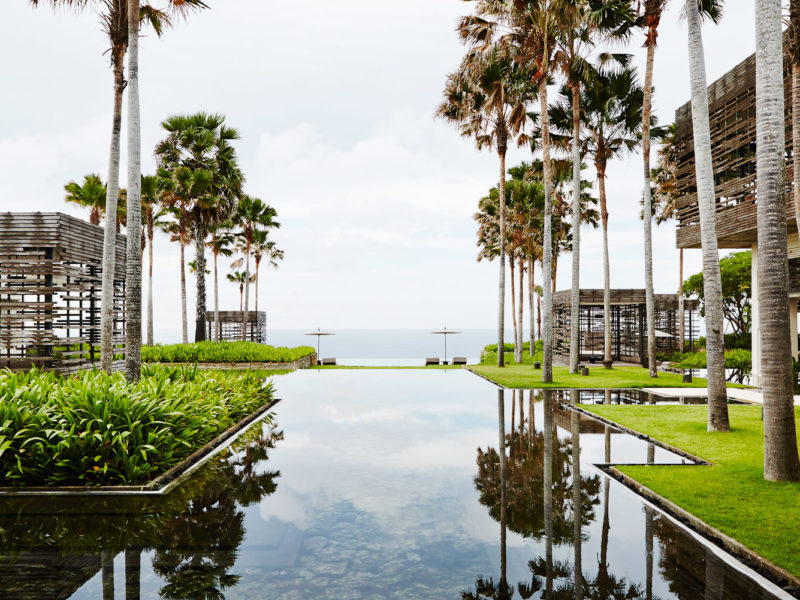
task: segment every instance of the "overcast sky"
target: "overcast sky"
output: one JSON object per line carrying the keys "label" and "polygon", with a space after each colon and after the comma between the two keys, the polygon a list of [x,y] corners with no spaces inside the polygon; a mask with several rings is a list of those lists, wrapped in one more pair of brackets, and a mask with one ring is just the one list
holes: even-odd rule
{"label": "overcast sky", "polygon": [[[208,0],[212,8],[181,23],[161,40],[149,35],[143,39],[140,67],[144,172],[153,172],[152,148],[161,137],[160,121],[169,115],[203,110],[222,113],[243,136],[237,148],[247,177],[247,191],[276,207],[283,227],[274,236],[287,255],[278,271],[263,272],[260,302],[273,328],[395,328],[416,327],[489,328],[496,324],[496,265],[476,262],[474,211],[481,196],[497,181],[497,156],[480,151],[446,124],[433,118],[447,72],[456,68],[463,51],[453,31],[457,18],[471,8],[461,0],[341,0],[332,3],[319,0]],[[106,177],[113,80],[96,14],[33,9],[26,0],[6,0],[0,30],[0,211],[60,211],[86,217],[79,207],[63,203],[65,182],[95,171]],[[608,176],[612,287],[643,287],[643,246],[639,210],[641,159],[638,155],[610,166]],[[675,109],[689,99],[685,25],[678,21],[678,1],[664,17],[656,58],[654,107],[661,122],[672,122]],[[730,3],[722,25],[704,27],[709,83],[754,51],[753,2]],[[179,332],[178,248],[161,235],[155,242],[156,339],[173,339]],[[671,224],[654,232],[656,292],[673,292],[678,284],[678,256]],[[601,237],[599,231],[583,230],[582,287],[602,287]],[[221,285],[222,308],[238,308],[238,288],[227,282]],[[570,286],[569,257],[562,257],[558,277],[559,290]],[[700,269],[700,251],[687,251],[687,274]],[[631,49],[644,69],[640,35]],[[508,164],[529,158],[525,151],[515,151]],[[190,280],[190,308],[193,312],[193,284]]]}

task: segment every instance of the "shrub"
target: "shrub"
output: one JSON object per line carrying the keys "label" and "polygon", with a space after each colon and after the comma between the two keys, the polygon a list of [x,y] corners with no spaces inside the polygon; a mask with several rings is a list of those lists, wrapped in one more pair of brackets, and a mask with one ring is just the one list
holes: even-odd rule
{"label": "shrub", "polygon": [[315,349],[307,345],[295,348],[275,347],[246,341],[224,342],[205,341],[191,344],[182,344],[143,346],[141,350],[142,361],[148,363],[237,363],[256,362],[289,363],[314,353]]}
{"label": "shrub", "polygon": [[[741,370],[746,373],[750,371],[752,367],[752,356],[751,351],[740,349],[725,351],[725,366],[729,369],[736,369]],[[704,351],[694,353],[678,354],[673,357],[673,362],[678,363],[678,368],[689,369],[703,369],[707,367],[707,353]]]}
{"label": "shrub", "polygon": [[[531,365],[536,361],[541,362],[543,351],[543,340],[537,340],[535,344],[535,353],[532,358],[530,354],[530,343],[526,341],[523,345],[523,359],[521,364],[527,364]],[[481,364],[487,364],[491,365],[497,363],[497,344],[491,344],[484,347],[481,356]],[[505,343],[504,346],[504,359],[505,363],[510,365],[517,364],[514,359],[514,344]]]}
{"label": "shrub", "polygon": [[259,372],[198,371],[195,367],[144,367],[141,382],[131,385],[119,374],[111,375],[101,372],[86,372],[70,377],[35,371],[28,373],[0,372],[0,471],[7,485],[77,485],[142,484],[164,472],[240,420],[274,398],[274,388]]}

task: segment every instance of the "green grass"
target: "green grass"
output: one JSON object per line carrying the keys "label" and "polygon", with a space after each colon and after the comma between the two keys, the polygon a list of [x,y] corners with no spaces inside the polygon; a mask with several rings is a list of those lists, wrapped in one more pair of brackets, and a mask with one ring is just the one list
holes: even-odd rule
{"label": "green grass", "polygon": [[4,486],[89,486],[145,483],[175,465],[233,425],[273,399],[273,386],[265,381],[265,373],[257,371],[202,371],[189,367],[157,366],[143,367],[142,380],[136,384],[129,384],[122,374],[109,375],[102,372],[84,372],[68,378],[44,372],[16,373],[0,370],[0,473]]}
{"label": "green grass", "polygon": [[[670,500],[784,569],[800,577],[800,555],[797,535],[800,519],[797,509],[800,504],[800,484],[766,482],[763,478],[763,424],[760,418],[761,406],[729,406],[732,433],[710,433],[706,431],[707,407],[697,405],[667,406],[630,406],[590,405],[583,408],[712,462],[713,466],[680,467],[660,466],[623,466],[620,470],[660,495]],[[796,420],[800,415],[800,409],[795,408]]]}
{"label": "green grass", "polygon": [[226,342],[205,341],[200,343],[144,346],[141,348],[142,361],[148,363],[246,363],[253,362],[276,363],[290,363],[315,353],[315,349],[309,346],[303,346],[295,348],[275,347],[246,341]]}
{"label": "green grass", "polygon": [[[511,365],[502,368],[483,364],[469,367],[471,370],[505,387],[512,388],[579,388],[600,389],[611,388],[616,389],[658,387],[688,387],[699,388],[706,387],[706,380],[697,378],[690,384],[684,384],[680,374],[659,372],[658,378],[650,379],[648,370],[638,366],[618,367],[608,370],[599,365],[590,367],[590,376],[570,375],[568,367],[553,367],[553,384],[542,384],[542,369],[535,370],[529,366]],[[732,387],[747,387],[738,385],[728,384]]]}

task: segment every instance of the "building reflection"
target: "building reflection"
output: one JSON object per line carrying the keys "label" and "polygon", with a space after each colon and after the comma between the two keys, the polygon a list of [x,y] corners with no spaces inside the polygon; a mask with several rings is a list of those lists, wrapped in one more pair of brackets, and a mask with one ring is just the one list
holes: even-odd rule
{"label": "building reflection", "polygon": [[67,599],[99,572],[103,600],[115,598],[114,557],[124,554],[124,598],[136,600],[140,597],[141,553],[154,552],[153,570],[165,580],[158,593],[162,598],[191,600],[224,597],[224,591],[238,583],[238,576],[232,572],[245,533],[243,507],[256,503],[276,491],[280,472],[264,469],[270,451],[283,435],[258,425],[237,440],[228,456],[214,460],[164,497],[73,499],[63,497],[12,499],[3,502],[0,526],[0,598],[11,600]]}

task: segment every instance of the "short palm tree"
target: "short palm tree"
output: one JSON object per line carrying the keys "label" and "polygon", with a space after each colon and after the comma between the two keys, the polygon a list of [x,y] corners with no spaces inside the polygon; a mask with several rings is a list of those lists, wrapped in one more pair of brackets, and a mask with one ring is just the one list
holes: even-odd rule
{"label": "short palm tree", "polygon": [[240,295],[240,311],[244,310],[243,309],[243,301],[245,289],[245,285],[249,282],[251,278],[247,276],[247,273],[243,271],[234,271],[234,272],[227,274],[227,279],[230,281],[239,285]]}
{"label": "short palm tree", "polygon": [[206,339],[206,311],[205,246],[209,229],[229,219],[235,210],[237,200],[241,194],[244,180],[232,142],[240,138],[238,132],[225,124],[225,116],[200,112],[189,116],[179,115],[170,117],[162,123],[162,127],[167,133],[167,137],[158,144],[155,152],[161,168],[167,173],[188,170],[196,182],[185,197],[185,209],[189,212],[192,225],[198,271],[196,280],[197,288],[195,342]]}
{"label": "short palm tree", "polygon": [[[525,107],[533,92],[528,83],[528,79],[506,48],[498,44],[491,44],[483,49],[481,41],[472,37],[470,20],[465,20],[461,27],[462,36],[470,45],[471,49],[458,70],[448,76],[443,101],[436,112],[438,116],[455,125],[462,136],[474,138],[478,149],[492,148],[496,150],[500,164],[499,198],[499,231],[505,231],[505,220],[506,155],[509,143],[519,136],[526,123]],[[498,367],[504,367],[504,356],[501,350],[504,346],[505,258],[505,236],[499,236],[499,264],[498,349]]]}
{"label": "short palm tree", "polygon": [[254,241],[258,231],[267,231],[273,228],[277,228],[281,225],[276,221],[277,211],[271,206],[259,199],[244,195],[239,200],[237,207],[232,217],[233,224],[239,228],[239,235],[243,248],[243,254],[245,258],[245,292],[242,329],[242,339],[246,340],[249,315],[249,285],[251,281],[250,258]]}
{"label": "short palm tree", "polygon": [[69,203],[74,203],[90,210],[89,222],[94,225],[99,225],[105,207],[106,185],[98,174],[85,175],[81,184],[71,181],[64,186],[66,192],[65,201]]}
{"label": "short palm tree", "polygon": [[780,0],[756,0],[756,71],[757,173],[758,283],[764,430],[764,478],[770,481],[800,481],[800,461],[798,455],[793,397],[792,364],[789,318],[787,239],[784,174],[785,162],[785,103],[783,83],[783,50]]}

